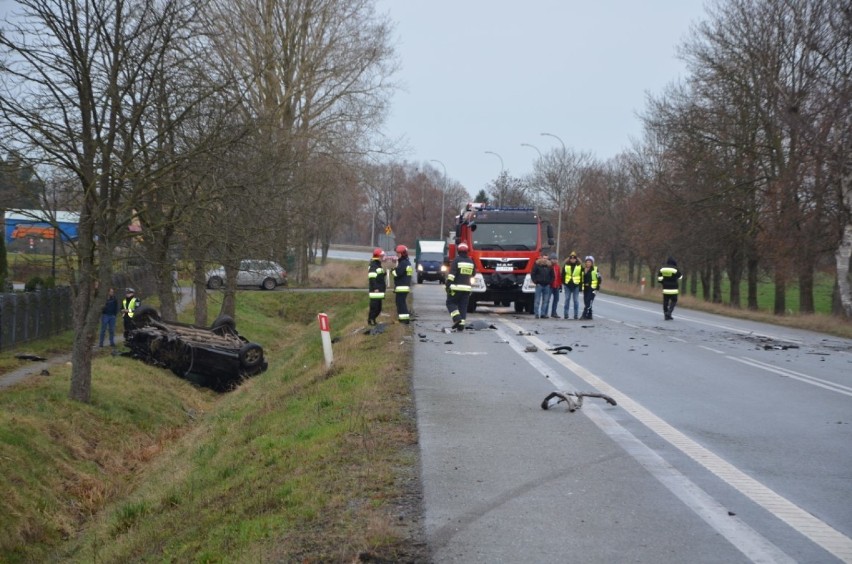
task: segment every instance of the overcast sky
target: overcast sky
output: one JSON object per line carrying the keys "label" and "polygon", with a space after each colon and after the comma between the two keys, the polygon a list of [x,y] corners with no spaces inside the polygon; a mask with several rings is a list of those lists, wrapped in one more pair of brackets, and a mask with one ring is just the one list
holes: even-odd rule
{"label": "overcast sky", "polygon": [[506,171],[518,178],[530,172],[537,153],[521,143],[533,144],[543,152],[560,147],[558,139],[540,135],[544,131],[559,136],[568,148],[589,152],[601,159],[611,158],[630,145],[630,138],[641,138],[641,125],[635,114],[644,108],[647,91],[656,95],[685,74],[685,66],[676,56],[676,48],[688,35],[691,25],[705,18],[702,0],[378,0],[378,9],[395,22],[396,47],[403,66],[397,78],[405,87],[394,96],[386,132],[393,137],[404,137],[410,150],[403,158],[419,164],[435,159],[444,163],[449,177],[462,183],[473,196],[501,173],[501,159],[485,151],[499,153]]}

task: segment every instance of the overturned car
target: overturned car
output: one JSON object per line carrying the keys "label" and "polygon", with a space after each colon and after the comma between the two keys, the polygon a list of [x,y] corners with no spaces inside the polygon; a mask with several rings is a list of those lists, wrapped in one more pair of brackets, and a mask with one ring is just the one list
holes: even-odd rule
{"label": "overturned car", "polygon": [[221,392],[232,390],[244,379],[265,371],[268,367],[261,345],[249,341],[237,333],[233,319],[228,316],[221,316],[207,329],[183,323],[163,321],[155,308],[144,305],[134,312],[134,327],[130,332],[126,344],[130,350],[130,355],[151,364],[167,368],[177,375],[202,386]]}

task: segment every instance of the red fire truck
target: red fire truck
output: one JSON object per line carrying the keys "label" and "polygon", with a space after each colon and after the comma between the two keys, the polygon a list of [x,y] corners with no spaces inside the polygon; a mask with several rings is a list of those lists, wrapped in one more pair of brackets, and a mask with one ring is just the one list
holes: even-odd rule
{"label": "red fire truck", "polygon": [[[464,241],[469,246],[469,254],[476,266],[477,273],[467,311],[474,312],[479,302],[491,302],[498,306],[508,306],[513,303],[516,313],[532,312],[535,288],[530,276],[534,264],[544,248],[552,247],[554,243],[552,224],[542,221],[538,213],[532,208],[495,208],[479,203],[468,203],[457,218],[454,241],[449,250],[450,262],[455,256],[456,245]],[[543,242],[542,223],[546,225],[547,245]]]}

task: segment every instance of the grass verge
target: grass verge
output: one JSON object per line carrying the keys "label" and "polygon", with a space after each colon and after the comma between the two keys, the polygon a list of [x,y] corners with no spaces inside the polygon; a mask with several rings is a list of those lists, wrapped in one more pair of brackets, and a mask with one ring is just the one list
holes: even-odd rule
{"label": "grass verge", "polygon": [[[416,432],[410,388],[410,341],[403,326],[392,324],[384,334],[371,336],[359,332],[368,303],[362,293],[245,292],[240,295],[237,320],[240,332],[265,346],[270,370],[245,382],[237,391],[220,396],[129,358],[102,356],[95,361],[92,404],[83,405],[67,400],[69,368],[58,369],[50,378],[32,379],[0,395],[0,459],[14,470],[0,474],[0,488],[11,493],[0,512],[0,560],[12,562],[49,561],[113,562],[158,560],[167,562],[284,561],[317,562],[352,561],[365,553],[392,561],[418,560],[420,514]],[[329,314],[336,342],[334,368],[325,369],[315,315],[321,310]]]}

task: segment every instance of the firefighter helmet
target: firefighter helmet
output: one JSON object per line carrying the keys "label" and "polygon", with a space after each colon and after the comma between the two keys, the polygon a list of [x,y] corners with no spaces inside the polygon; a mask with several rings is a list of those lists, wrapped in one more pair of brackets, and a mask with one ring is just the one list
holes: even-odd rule
{"label": "firefighter helmet", "polygon": [[406,246],[404,245],[397,245],[396,250],[395,248],[396,252],[399,256],[402,256],[407,255],[408,250]]}
{"label": "firefighter helmet", "polygon": [[384,251],[380,248],[375,248],[372,255],[374,258],[378,258],[384,256]]}
{"label": "firefighter helmet", "polygon": [[467,252],[469,249],[468,245],[465,243],[460,243],[458,246],[458,251],[461,252]]}

